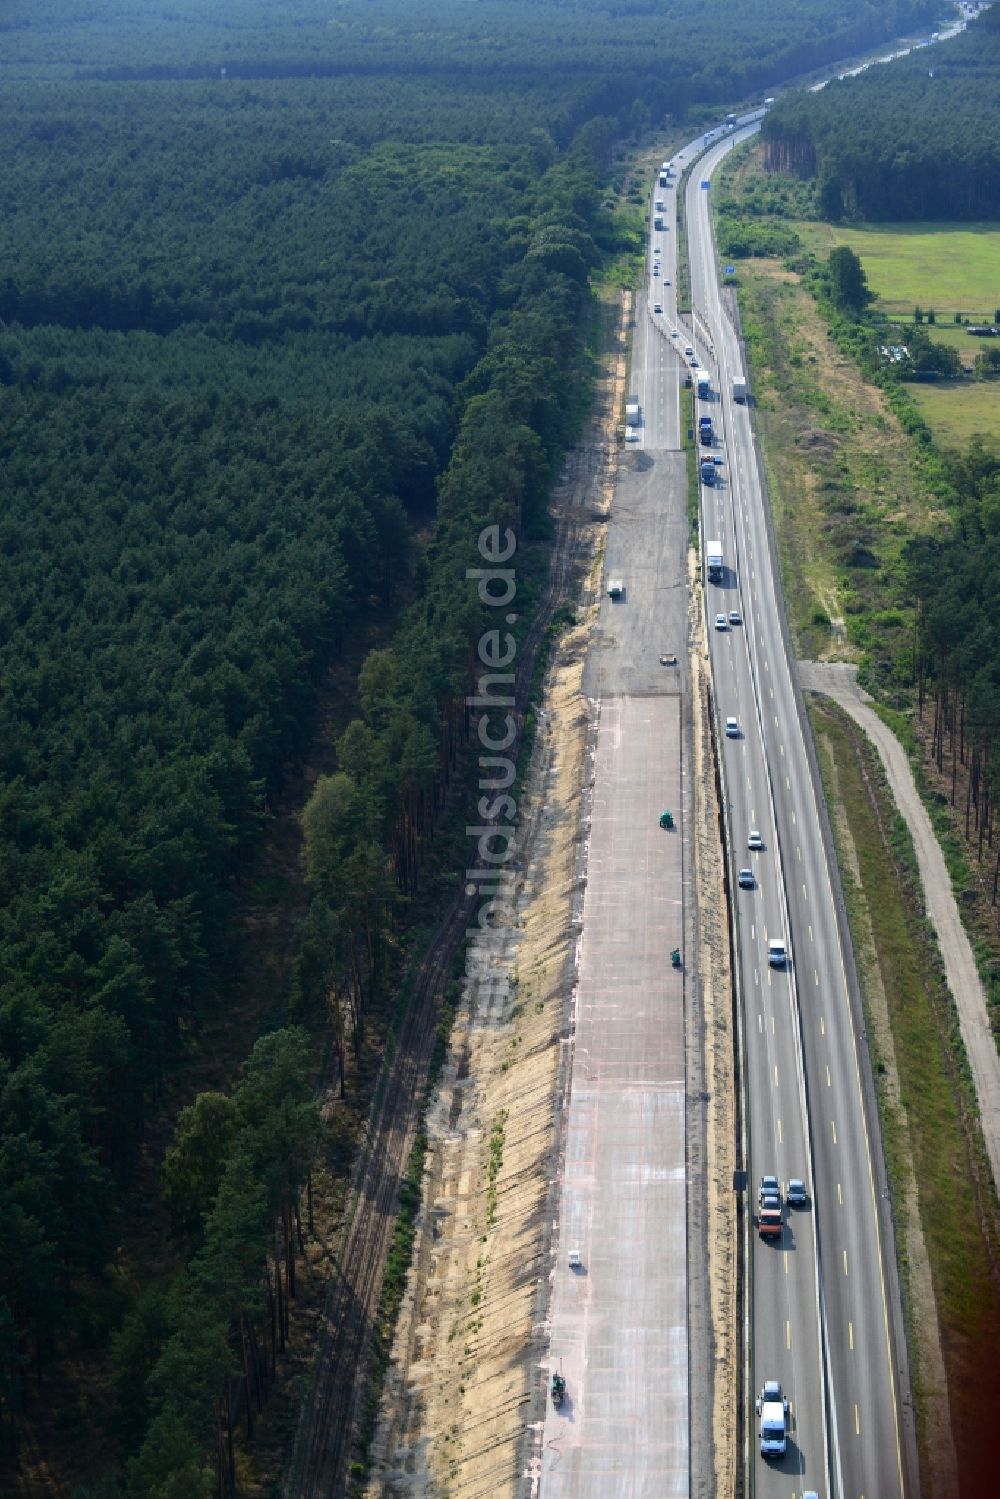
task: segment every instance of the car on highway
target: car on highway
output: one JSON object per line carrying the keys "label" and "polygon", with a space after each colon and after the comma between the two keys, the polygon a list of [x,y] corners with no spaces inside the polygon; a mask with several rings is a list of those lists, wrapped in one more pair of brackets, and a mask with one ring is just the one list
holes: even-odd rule
{"label": "car on highway", "polygon": [[738,626],[742,624],[742,618],[739,610],[734,610],[729,611],[728,621],[731,626]]}
{"label": "car on highway", "polygon": [[653,277],[660,277],[660,269],[658,265],[654,265],[653,270]]}
{"label": "car on highway", "polygon": [[804,1183],[801,1179],[791,1178],[788,1183],[786,1197],[789,1206],[804,1207],[808,1206],[808,1195]]}
{"label": "car on highway", "polygon": [[755,888],[755,878],[752,869],[744,867],[739,869],[738,876],[738,883],[740,888],[745,889],[751,889]]}
{"label": "car on highway", "polygon": [[725,731],[726,737],[733,738],[740,738],[740,728],[738,719],[732,716],[728,716],[725,721]]}
{"label": "car on highway", "polygon": [[773,967],[782,967],[786,965],[788,956],[785,942],[783,938],[770,938],[768,942],[768,964]]}
{"label": "car on highway", "polygon": [[664,280],[664,285],[670,286],[669,285],[671,284],[670,279],[665,277]]}
{"label": "car on highway", "polygon": [[671,331],[671,337],[676,338],[679,336],[678,331],[675,327]]}
{"label": "car on highway", "polygon": [[758,830],[751,830],[748,836],[748,849],[755,851],[759,851],[764,849],[764,845],[762,836]]}
{"label": "car on highway", "polygon": [[693,346],[689,345],[686,345],[684,350],[685,356],[689,357],[693,355],[694,351]]}
{"label": "car on highway", "polygon": [[784,1395],[780,1382],[773,1380],[767,1380],[755,1402],[757,1414],[760,1418],[760,1450],[762,1458],[783,1457],[787,1449],[787,1429],[789,1414],[789,1401]]}
{"label": "car on highway", "polygon": [[655,314],[662,314],[663,311],[662,304],[657,301],[654,305],[653,310]]}
{"label": "car on highway", "polygon": [[690,366],[693,368],[698,368],[699,362],[695,355],[690,355]]}
{"label": "car on highway", "polygon": [[773,1174],[766,1174],[761,1177],[758,1192],[758,1201],[762,1206],[766,1197],[772,1197],[776,1199],[779,1206],[781,1201],[781,1191],[779,1178]]}
{"label": "car on highway", "polygon": [[728,627],[726,615],[722,613],[720,613],[715,616],[715,629],[719,631],[725,631]]}

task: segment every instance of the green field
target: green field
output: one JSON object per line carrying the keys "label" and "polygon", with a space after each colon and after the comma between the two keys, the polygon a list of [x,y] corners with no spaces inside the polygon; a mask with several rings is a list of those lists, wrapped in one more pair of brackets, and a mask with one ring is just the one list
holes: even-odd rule
{"label": "green field", "polygon": [[962,382],[937,385],[912,384],[908,387],[917,406],[930,427],[935,439],[945,445],[964,444],[975,434],[982,435],[993,448],[1000,450],[1000,382]]}
{"label": "green field", "polygon": [[[899,341],[904,342],[915,305],[937,313],[936,324],[922,324],[933,341],[957,348],[966,370],[971,373],[977,353],[993,341],[974,338],[951,320],[957,311],[974,321],[992,319],[1000,304],[1000,226],[990,224],[953,226],[918,223],[857,229],[822,223],[799,223],[797,227],[811,250],[823,258],[836,244],[848,244],[861,258],[870,285],[877,297],[876,309],[898,318]],[[946,446],[961,445],[978,433],[1000,449],[1000,381],[910,385],[913,398],[937,440]]]}
{"label": "green field", "polygon": [[912,312],[914,305],[935,309],[939,316],[960,312],[989,318],[1000,305],[1000,227],[992,223],[964,224],[960,227],[919,223],[860,228],[800,222],[795,226],[809,246],[824,257],[837,244],[847,244],[861,257],[869,284],[878,297],[878,308],[887,312]]}

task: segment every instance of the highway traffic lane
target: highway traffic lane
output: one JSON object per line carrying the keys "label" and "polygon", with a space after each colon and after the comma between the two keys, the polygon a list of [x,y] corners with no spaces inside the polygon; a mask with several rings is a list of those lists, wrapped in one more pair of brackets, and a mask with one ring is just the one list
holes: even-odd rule
{"label": "highway traffic lane", "polygon": [[[789,671],[779,670],[786,647],[775,615],[769,613],[759,622],[772,662],[770,695],[777,711],[763,716],[773,758],[779,767],[776,778],[777,821],[784,846],[795,846],[796,860],[805,866],[806,880],[788,882],[790,922],[809,944],[804,956],[812,961],[812,989],[818,990],[826,977],[841,1000],[828,1024],[816,1026],[803,1017],[803,1039],[808,1077],[826,1078],[811,1062],[814,1036],[839,1053],[830,1071],[831,1087],[841,1090],[837,1105],[844,1119],[838,1133],[836,1118],[822,1119],[814,1130],[817,1196],[828,1190],[843,1195],[844,1166],[870,1202],[857,1204],[857,1213],[842,1213],[838,1222],[842,1277],[830,1271],[831,1254],[825,1245],[824,1280],[834,1378],[834,1402],[838,1415],[835,1449],[848,1492],[898,1492],[902,1484],[895,1401],[890,1395],[891,1412],[886,1413],[886,1387],[893,1387],[893,1371],[888,1349],[888,1312],[880,1259],[871,1252],[878,1242],[873,1167],[866,1135],[838,930],[804,744],[794,756],[782,738],[783,724],[802,737]],[[765,576],[770,566],[768,538],[764,527],[762,497],[757,493],[736,517],[753,539]],[[805,775],[780,766],[785,761],[805,764]],[[866,1346],[859,1359],[859,1328],[864,1325]],[[721,337],[723,359],[736,341]],[[717,288],[707,287],[704,301],[717,301]],[[809,985],[803,981],[799,989],[804,1003]],[[751,463],[749,479],[756,486],[756,467]],[[855,1265],[856,1284],[847,1289]],[[818,893],[811,909],[810,887]],[[778,597],[771,584],[766,596]]]}
{"label": "highway traffic lane", "polygon": [[[777,828],[771,835],[771,857],[762,884],[763,915],[738,910],[744,1001],[748,1014],[746,1052],[753,1191],[762,1171],[775,1170],[786,1182],[790,1174],[808,1175],[805,1104],[793,978],[776,975],[768,965],[766,947],[768,935],[788,935]],[[793,1472],[818,1488],[825,1488],[825,1444],[816,1267],[812,1232],[804,1231],[796,1255],[782,1258],[786,1274],[775,1275],[773,1260],[757,1248],[754,1257],[754,1379],[780,1378],[794,1405],[796,1431],[790,1436],[787,1456],[776,1465],[755,1459],[758,1493],[780,1493]],[[750,626],[740,653],[738,697],[743,709],[746,760],[755,760],[753,775],[727,762],[727,791],[733,816],[757,817],[757,802],[773,799],[763,754],[763,725],[758,714],[751,670]],[[743,575],[735,512],[740,503],[742,474],[726,400],[727,367],[724,352],[720,359],[718,417],[729,444],[731,480],[726,505],[713,495],[712,515],[722,520],[721,534],[737,580]],[[706,295],[702,300],[711,327],[705,330],[711,343],[723,345],[726,335],[718,306]],[[692,254],[694,287],[706,276],[707,256]],[[689,221],[707,220],[704,201],[696,198]],[[716,675],[726,663],[718,641],[712,643]],[[753,1038],[753,1011],[757,1016],[758,1047]],[[795,1172],[783,1167],[785,1160],[796,1160]],[[719,689],[719,714],[724,713]]]}
{"label": "highway traffic lane", "polygon": [[637,301],[632,361],[632,389],[638,395],[642,409],[641,447],[674,451],[680,446],[678,385],[683,378],[679,361],[671,346],[671,342],[662,329],[663,318],[652,313],[645,293],[641,291]]}
{"label": "highway traffic lane", "polygon": [[[765,737],[771,741],[771,761],[780,765],[776,781],[776,820],[789,871],[786,886],[803,1021],[807,1073],[813,1081],[813,1137],[820,1218],[825,1223],[824,1204],[837,1198],[838,1211],[830,1219],[834,1234],[824,1243],[825,1297],[834,1363],[834,1401],[846,1492],[898,1493],[902,1483],[895,1410],[885,1411],[885,1387],[894,1383],[888,1344],[887,1308],[880,1259],[872,1251],[878,1240],[874,1180],[864,1118],[839,934],[805,752],[790,676],[773,668],[785,646],[775,615],[769,613],[763,623],[762,637],[774,709],[764,716]],[[811,1010],[826,992],[835,1006],[817,1028]],[[758,526],[754,552],[765,558],[768,545]]]}
{"label": "highway traffic lane", "polygon": [[[750,862],[759,882],[753,892],[738,889],[733,871],[733,899],[737,903],[739,955],[745,1016],[746,1085],[752,1170],[748,1188],[751,1210],[755,1209],[757,1181],[766,1172],[775,1172],[784,1184],[792,1176],[809,1175],[804,1166],[804,1109],[794,993],[790,972],[770,968],[767,953],[767,937],[784,933],[785,921],[777,865],[777,847],[762,747],[755,718],[749,714],[743,739],[723,741],[734,860]],[[765,1464],[755,1451],[757,1493],[781,1493],[792,1474],[822,1488],[825,1472],[824,1433],[821,1415],[821,1364],[811,1222],[800,1220],[794,1238],[788,1213],[779,1248],[754,1239],[753,1268],[755,1335],[753,1342],[753,1383],[758,1388],[766,1378],[779,1378],[797,1413],[806,1412],[782,1460]],[[737,701],[751,701],[748,655],[739,627],[714,643],[714,677],[727,679],[727,663],[735,667]],[[761,830],[766,848],[758,854],[742,853],[751,825]],[[717,686],[720,716],[725,712],[721,686]]]}
{"label": "highway traffic lane", "polygon": [[[761,1368],[768,1367],[768,1375],[781,1377],[795,1402],[822,1407],[819,1373],[819,1338],[817,1334],[816,1284],[814,1268],[804,1281],[798,1276],[793,1292],[773,1279],[759,1290],[762,1331],[754,1349]],[[768,899],[768,880],[764,877],[762,895],[765,918],[752,927],[753,951],[742,944],[745,989],[755,991],[762,1016],[762,1034],[774,1034],[774,1012],[763,1022],[763,1010],[776,983],[766,963],[766,935],[769,929],[785,928],[777,891],[772,889]],[[757,1476],[763,1492],[780,1491],[790,1472],[805,1469],[818,1476],[813,1480],[822,1490],[825,1465],[825,1432],[814,1411],[807,1440],[793,1437],[792,1450],[777,1473],[766,1468]],[[786,1026],[779,1036],[784,1062],[766,1057],[765,1070],[770,1080],[801,1077],[795,1042],[795,1005],[790,997],[789,983],[784,979]],[[760,1109],[755,1139],[771,1138],[771,1161],[766,1169],[781,1169],[781,1155],[789,1142],[783,1111],[775,1118],[766,1098],[766,1108]],[[705,523],[704,535],[721,534],[728,554],[736,561],[735,529],[726,496],[718,491],[708,502],[714,502],[717,530]],[[752,775],[746,778],[751,799],[744,799],[744,774],[732,779],[740,788],[731,809],[734,821],[755,822],[766,821],[756,810],[757,794]],[[723,687],[739,660],[732,653],[720,663],[721,649],[714,640],[712,647],[717,675],[718,710],[724,718]],[[739,702],[752,702],[749,677],[736,692]],[[741,571],[738,564],[730,577],[730,585],[740,598]],[[757,782],[765,784],[765,803],[770,801],[761,756],[756,771]],[[709,587],[709,619],[714,614],[720,591]],[[763,1094],[759,1087],[751,1091],[751,1115]],[[805,1171],[799,1163],[808,1151],[795,1149],[799,1174]],[[792,1093],[801,1097],[801,1084],[793,1084]],[[729,610],[732,596],[720,601]],[[771,848],[777,848],[777,838],[771,833]],[[816,1393],[816,1400],[807,1399],[811,1387]],[[744,741],[744,758],[751,741]],[[810,1234],[804,1238],[811,1253]]]}

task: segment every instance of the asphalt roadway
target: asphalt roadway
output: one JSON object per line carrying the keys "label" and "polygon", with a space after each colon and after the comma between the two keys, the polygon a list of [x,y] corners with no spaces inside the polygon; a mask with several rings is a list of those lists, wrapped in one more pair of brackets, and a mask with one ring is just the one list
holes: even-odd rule
{"label": "asphalt roadway", "polygon": [[[860,1007],[808,732],[797,691],[749,406],[732,399],[733,376],[746,373],[734,319],[718,285],[705,184],[735,137],[713,144],[692,175],[686,200],[693,305],[716,395],[710,408],[725,445],[725,487],[703,489],[704,526],[722,540],[727,565],[724,587],[707,586],[707,612],[740,608],[742,624],[710,633],[718,715],[738,717],[740,737],[722,741],[732,867],[750,863],[757,878],[753,890],[735,890],[739,971],[745,1020],[751,1192],[763,1172],[805,1178],[810,1208],[788,1214],[780,1243],[753,1243],[751,1359],[754,1388],[768,1378],[780,1378],[793,1405],[788,1453],[770,1464],[752,1453],[754,1494],[762,1499],[810,1490],[851,1499],[892,1499],[915,1490],[915,1452],[906,1396],[906,1370],[883,1161]],[[767,938],[784,936],[792,958],[784,972],[768,965]],[[745,843],[750,827],[760,828],[766,848],[751,857]]]}

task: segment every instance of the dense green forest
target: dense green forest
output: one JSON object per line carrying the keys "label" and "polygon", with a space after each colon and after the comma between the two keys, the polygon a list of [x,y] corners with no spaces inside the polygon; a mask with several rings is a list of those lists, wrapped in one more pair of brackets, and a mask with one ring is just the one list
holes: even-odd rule
{"label": "dense green forest", "polygon": [[[602,206],[612,143],[697,104],[740,94],[917,22],[927,5],[754,3],[734,16],[721,4],[434,6],[228,3],[11,0],[0,19],[6,163],[0,201],[0,1436],[13,1474],[60,1359],[91,1360],[118,1402],[95,1430],[88,1461],[109,1471],[102,1494],[195,1496],[213,1487],[214,1457],[231,1421],[230,1391],[267,1386],[293,1294],[299,1199],[318,1122],[311,1101],[323,1026],[342,1060],[389,981],[384,940],[419,887],[425,847],[460,767],[482,609],[464,580],[484,524],[510,525],[522,546],[544,543],[548,488],[586,405],[591,272],[620,245]],[[359,661],[349,723],[305,828],[309,905],[294,973],[252,1055],[215,1059],[229,1091],[202,1093],[178,1114],[186,1073],[236,989],[235,906],[277,795],[310,752],[318,697],[344,659]],[[166,1275],[121,1262],[148,1205],[151,1169],[175,1232]],[[173,1144],[150,1163],[150,1138]]]}
{"label": "dense green forest", "polygon": [[572,78],[600,79],[610,85],[624,76],[635,96],[678,112],[689,103],[740,97],[744,91],[780,81],[930,22],[938,8],[925,0],[895,0],[878,6],[869,0],[757,0],[735,7],[727,0],[707,0],[695,9],[681,0],[481,0],[476,5],[392,0],[341,0],[334,10],[325,0],[296,0],[294,6],[266,5],[260,0],[233,0],[208,8],[199,0],[152,0],[143,7],[125,5],[122,0],[7,0],[2,23],[5,57],[23,74],[53,69],[148,78],[217,74],[223,66],[234,76],[407,74],[450,86],[463,76],[533,75],[561,93]]}
{"label": "dense green forest", "polygon": [[879,220],[978,220],[997,217],[1000,206],[1000,7],[994,4],[955,37],[850,78],[834,82],[818,92],[797,92],[779,100],[762,124],[767,165],[818,179],[818,203],[823,218]]}
{"label": "dense green forest", "polygon": [[[929,696],[933,703],[933,752],[941,770],[946,747],[969,771],[965,819],[965,836],[976,840],[980,859],[993,844],[996,826],[996,803],[1000,782],[1000,633],[995,618],[995,601],[1000,583],[1000,461],[975,441],[962,456],[962,486],[952,512],[952,530],[946,538],[915,538],[907,547],[908,586],[918,605],[918,665],[920,702]],[[1000,891],[1000,843],[994,862],[992,896],[995,902]]]}

